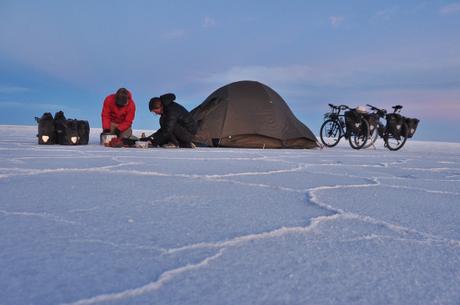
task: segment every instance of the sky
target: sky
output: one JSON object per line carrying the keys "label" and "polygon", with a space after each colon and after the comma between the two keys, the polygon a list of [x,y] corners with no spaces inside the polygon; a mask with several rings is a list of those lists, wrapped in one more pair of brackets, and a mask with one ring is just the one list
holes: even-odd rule
{"label": "sky", "polygon": [[34,125],[34,117],[46,112],[64,111],[68,118],[88,119],[92,127],[101,127],[100,114],[104,98],[122,86],[131,90],[137,107],[136,118],[133,125],[135,129],[158,129],[158,118],[148,112],[148,99],[169,92],[175,93],[178,101],[191,111],[216,89],[234,81],[255,80],[270,86],[282,96],[299,119],[317,135],[329,103],[346,104],[352,107],[368,103],[385,108],[400,104],[404,106],[402,113],[407,116],[420,118],[421,122],[413,139],[460,142],[458,123],[460,115],[460,1],[239,1],[104,1],[24,1],[0,0],[0,124]]}
{"label": "sky", "polygon": [[34,126],[0,126],[0,279],[0,300],[2,305],[215,305],[460,305],[460,143],[449,143],[414,141],[396,153],[384,148],[380,139],[377,150],[353,150],[343,141],[335,149],[311,150],[288,150],[213,148],[183,149],[113,149],[98,145],[98,132],[91,133],[89,146],[44,145],[38,148],[33,138]]}

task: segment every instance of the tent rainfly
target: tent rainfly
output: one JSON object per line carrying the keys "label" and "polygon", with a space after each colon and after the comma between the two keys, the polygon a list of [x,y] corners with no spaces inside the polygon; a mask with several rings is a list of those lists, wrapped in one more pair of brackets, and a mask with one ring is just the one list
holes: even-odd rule
{"label": "tent rainfly", "polygon": [[266,148],[313,148],[318,147],[317,140],[309,128],[297,119],[281,96],[268,86],[256,81],[238,81],[222,87],[213,92],[204,102],[191,111],[198,124],[198,131],[193,140],[198,145],[214,147]]}

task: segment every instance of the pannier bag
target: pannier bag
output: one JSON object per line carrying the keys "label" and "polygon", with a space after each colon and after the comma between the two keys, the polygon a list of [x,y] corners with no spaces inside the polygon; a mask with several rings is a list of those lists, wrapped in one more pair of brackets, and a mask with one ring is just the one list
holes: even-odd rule
{"label": "pannier bag", "polygon": [[38,144],[47,145],[56,144],[56,134],[54,120],[52,114],[48,112],[43,114],[41,118],[36,118],[36,119],[38,123]]}
{"label": "pannier bag", "polygon": [[55,113],[54,120],[56,131],[57,144],[61,144],[62,145],[66,144],[66,118],[63,112],[61,111],[60,111]]}
{"label": "pannier bag", "polygon": [[[36,120],[39,122],[39,144],[50,144],[73,145],[88,145],[89,139],[90,127],[88,121],[72,119],[67,119],[62,111],[55,113],[54,120],[50,113],[45,113],[41,118]],[[45,137],[41,136],[45,130],[49,130]],[[46,143],[43,141],[47,139]],[[47,127],[42,127],[42,125]]]}
{"label": "pannier bag", "polygon": [[405,117],[404,119],[406,123],[408,129],[405,132],[405,133],[408,138],[412,138],[413,134],[414,135],[419,123],[419,119],[413,118],[409,118]]}
{"label": "pannier bag", "polygon": [[392,113],[387,115],[387,130],[389,130],[391,134],[393,134],[398,140],[403,131],[402,126],[404,119],[400,114],[394,113]]}
{"label": "pannier bag", "polygon": [[87,145],[89,141],[90,128],[89,123],[88,121],[84,120],[78,120],[78,128],[79,144],[82,145]]}
{"label": "pannier bag", "polygon": [[362,114],[359,113],[355,110],[349,110],[349,111],[344,112],[345,118],[346,129],[349,136],[352,133],[356,134],[360,132],[361,125],[360,123],[362,118]]}
{"label": "pannier bag", "polygon": [[368,114],[364,114],[364,119],[366,119],[369,125],[370,134],[371,134],[375,131],[374,130],[378,128],[379,118],[377,114],[373,113],[366,113]]}
{"label": "pannier bag", "polygon": [[59,139],[63,141],[58,144],[67,145],[75,145],[79,144],[79,140],[78,125],[78,120],[70,119],[66,119],[68,120],[65,120],[63,125],[64,127],[63,132],[63,136]]}

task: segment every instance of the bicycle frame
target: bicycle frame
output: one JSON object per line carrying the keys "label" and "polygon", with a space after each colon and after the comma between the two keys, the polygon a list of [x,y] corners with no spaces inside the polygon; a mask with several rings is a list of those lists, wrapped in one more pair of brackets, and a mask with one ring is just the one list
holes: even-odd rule
{"label": "bicycle frame", "polygon": [[345,117],[343,111],[344,111],[350,108],[349,107],[345,105],[338,105],[329,104],[330,108],[331,106],[331,111],[325,114],[324,117],[324,121],[328,120],[329,119],[338,121],[339,125],[341,129],[341,134],[339,138],[339,140],[343,137],[347,138],[345,121]]}

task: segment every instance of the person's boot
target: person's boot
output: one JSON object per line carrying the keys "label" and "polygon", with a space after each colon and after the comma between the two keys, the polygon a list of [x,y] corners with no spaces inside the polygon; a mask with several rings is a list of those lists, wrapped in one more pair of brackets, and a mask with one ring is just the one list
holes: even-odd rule
{"label": "person's boot", "polygon": [[192,142],[181,142],[180,145],[181,148],[196,148],[196,145]]}
{"label": "person's boot", "polygon": [[177,146],[173,143],[169,142],[169,143],[164,144],[160,147],[165,148],[175,148],[179,147]]}

